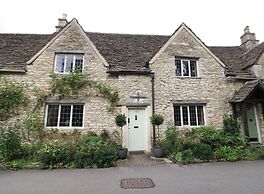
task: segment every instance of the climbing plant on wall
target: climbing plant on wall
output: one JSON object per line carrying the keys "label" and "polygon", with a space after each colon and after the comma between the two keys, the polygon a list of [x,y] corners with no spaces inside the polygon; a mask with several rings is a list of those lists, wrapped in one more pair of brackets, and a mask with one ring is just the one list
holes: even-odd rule
{"label": "climbing plant on wall", "polygon": [[23,90],[21,85],[14,83],[2,77],[2,79],[0,76],[0,121],[3,121],[10,117],[13,114],[17,113],[19,108],[20,107],[27,103],[28,99],[27,95],[24,94]]}
{"label": "climbing plant on wall", "polygon": [[54,74],[51,75],[52,80],[51,81],[51,92],[54,96],[54,94],[58,94],[62,96],[62,97],[74,95],[78,95],[80,91],[87,88],[87,87],[96,90],[99,94],[101,96],[105,98],[109,101],[110,105],[108,108],[109,111],[113,111],[114,108],[117,104],[119,100],[119,96],[118,91],[110,87],[110,86],[103,82],[90,79],[89,80],[89,76],[80,72],[73,72],[71,73],[63,76]]}

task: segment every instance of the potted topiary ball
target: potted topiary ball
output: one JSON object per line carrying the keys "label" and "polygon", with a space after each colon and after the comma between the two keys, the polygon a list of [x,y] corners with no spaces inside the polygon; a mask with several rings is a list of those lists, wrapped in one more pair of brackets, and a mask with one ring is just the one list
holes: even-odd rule
{"label": "potted topiary ball", "polygon": [[163,149],[159,147],[160,145],[160,132],[159,127],[162,123],[163,125],[164,120],[163,116],[159,114],[153,114],[150,118],[150,120],[152,124],[152,125],[156,126],[157,132],[157,136],[154,147],[153,146],[152,152],[154,156],[154,157],[161,158],[163,155]]}
{"label": "potted topiary ball", "polygon": [[115,122],[118,127],[120,127],[121,134],[120,132],[119,135],[120,133],[119,137],[120,137],[119,141],[120,145],[117,150],[117,154],[119,159],[125,159],[127,158],[127,154],[128,150],[127,148],[122,147],[123,134],[123,130],[122,130],[124,125],[126,125],[126,116],[123,114],[117,114],[115,118]]}

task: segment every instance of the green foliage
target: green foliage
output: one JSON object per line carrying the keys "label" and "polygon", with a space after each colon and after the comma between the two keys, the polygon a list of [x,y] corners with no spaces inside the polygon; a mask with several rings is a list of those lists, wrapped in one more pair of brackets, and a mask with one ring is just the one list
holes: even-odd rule
{"label": "green foliage", "polygon": [[107,141],[110,140],[110,136],[109,131],[108,131],[104,129],[100,134],[100,136],[103,140]]}
{"label": "green foliage", "polygon": [[0,159],[4,160],[5,161],[10,161],[19,158],[21,155],[22,146],[21,145],[21,139],[19,131],[14,127],[8,127],[6,128],[0,128]]}
{"label": "green foliage", "polygon": [[218,130],[212,126],[204,126],[202,127],[194,128],[190,134],[193,139],[196,139],[202,143],[210,145],[214,148],[215,148],[220,146],[222,141],[223,141],[223,134],[222,130]]}
{"label": "green foliage", "polygon": [[51,93],[53,94],[58,93],[64,96],[70,95],[74,95],[78,94],[78,93],[82,87],[84,87],[87,83],[88,82],[87,77],[86,75],[81,73],[82,72],[76,72],[66,75],[62,76],[54,74],[51,75],[52,80],[51,89]]}
{"label": "green foliage", "polygon": [[8,165],[9,168],[13,170],[21,169],[25,169],[29,168],[27,169],[35,168],[39,166],[39,163],[34,160],[24,159],[15,159],[17,160],[12,160]]}
{"label": "green foliage", "polygon": [[165,132],[165,137],[164,139],[160,141],[160,145],[159,145],[163,150],[165,155],[169,155],[171,153],[176,152],[174,151],[178,150],[180,143],[179,133],[176,127],[168,127],[166,131]]}
{"label": "green foliage", "polygon": [[161,142],[161,146],[164,150],[166,154],[171,156],[173,160],[179,163],[186,163],[184,154],[186,150],[191,150],[193,158],[198,159],[204,161],[217,160],[234,161],[242,159],[251,160],[261,158],[262,154],[264,157],[263,151],[255,146],[250,146],[246,141],[244,136],[240,134],[236,133],[224,133],[224,131],[220,129],[217,129],[211,126],[205,126],[201,127],[195,128],[192,131],[187,133],[179,132],[174,128],[168,128],[165,133],[166,134],[165,138]]}
{"label": "green foliage", "polygon": [[215,157],[218,159],[223,159],[227,161],[232,161],[230,162],[236,161],[240,159],[240,156],[242,151],[240,147],[234,148],[233,148],[229,146],[220,146],[222,147],[217,148],[215,152]]}
{"label": "green foliage", "polygon": [[26,143],[22,144],[22,148],[21,152],[22,158],[27,159],[29,160],[38,158],[39,150],[41,150],[43,145],[41,142],[36,142],[34,143]]}
{"label": "green foliage", "polygon": [[214,158],[214,154],[213,150],[211,146],[207,144],[195,144],[195,145],[192,150],[195,158],[205,161],[208,161],[213,159]]}
{"label": "green foliage", "polygon": [[252,146],[248,146],[248,148],[244,150],[244,152],[242,154],[242,158],[245,160],[251,160],[264,159],[263,157],[262,159],[262,156],[264,153],[262,149],[258,147]]}
{"label": "green foliage", "polygon": [[76,158],[75,162],[77,167],[84,167],[95,168],[97,167],[102,168],[107,167],[111,167],[116,165],[117,157],[115,147],[111,146],[113,144],[109,144],[108,142],[97,136],[84,136],[80,142],[79,144],[79,148],[76,155]]}
{"label": "green foliage", "polygon": [[[28,135],[27,136],[28,140],[30,140],[30,133],[35,132],[37,133],[37,136],[38,140],[42,140],[43,136],[43,123],[40,112],[40,109],[44,102],[47,96],[48,95],[43,94],[37,94],[37,99],[35,103],[32,108],[28,111],[26,119],[23,122],[23,127],[27,132]],[[37,92],[39,93],[39,91]]]}
{"label": "green foliage", "polygon": [[0,121],[2,121],[6,119],[13,113],[22,105],[26,103],[28,98],[27,97],[23,92],[22,87],[19,85],[7,80],[3,78],[0,78]]}
{"label": "green foliage", "polygon": [[223,119],[223,129],[225,134],[234,135],[239,134],[240,130],[240,125],[236,119],[235,119],[231,116],[229,116],[225,115]]}
{"label": "green foliage", "polygon": [[103,97],[107,99],[110,103],[110,107],[108,107],[108,111],[113,111],[114,108],[117,104],[119,100],[119,96],[118,91],[112,89],[111,87],[104,83],[88,79],[88,75],[84,74],[80,73],[82,72],[75,71],[63,76],[54,74],[51,75],[52,80],[51,83],[51,93],[53,94],[57,93],[63,96],[62,97],[66,96],[77,95],[78,95],[80,91],[85,91],[83,90],[85,87],[89,87],[96,90]]}
{"label": "green foliage", "polygon": [[70,145],[66,143],[62,143],[58,141],[54,140],[56,141],[53,141],[44,145],[43,146],[41,150],[40,148],[39,155],[40,162],[45,166],[43,167],[49,166],[54,167],[52,166],[60,165],[62,166],[74,161],[74,157],[76,152],[75,148]]}
{"label": "green foliage", "polygon": [[152,124],[157,126],[161,125],[164,121],[164,119],[162,115],[158,114],[153,114],[150,118],[150,120]]}
{"label": "green foliage", "polygon": [[177,153],[173,155],[173,160],[178,163],[181,164],[187,164],[193,162],[194,158],[192,150],[188,149],[186,150],[185,150],[181,152],[177,152]]}
{"label": "green foliage", "polygon": [[126,126],[126,116],[123,114],[118,114],[117,116],[116,114],[115,121],[116,125],[122,128],[125,124]]}

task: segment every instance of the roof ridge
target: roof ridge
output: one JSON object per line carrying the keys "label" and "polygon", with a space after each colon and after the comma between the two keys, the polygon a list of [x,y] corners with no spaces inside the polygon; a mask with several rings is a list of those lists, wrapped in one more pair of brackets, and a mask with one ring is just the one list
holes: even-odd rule
{"label": "roof ridge", "polygon": [[105,32],[89,32],[85,31],[85,33],[86,33],[90,34],[88,33],[99,34],[114,35],[123,35],[138,36],[154,36],[165,37],[169,37],[172,35],[165,35],[151,34],[135,34],[121,33],[115,33],[109,32],[111,33]]}
{"label": "roof ridge", "polygon": [[31,33],[0,33],[0,35],[52,35],[56,33],[55,31],[55,33],[45,34]]}

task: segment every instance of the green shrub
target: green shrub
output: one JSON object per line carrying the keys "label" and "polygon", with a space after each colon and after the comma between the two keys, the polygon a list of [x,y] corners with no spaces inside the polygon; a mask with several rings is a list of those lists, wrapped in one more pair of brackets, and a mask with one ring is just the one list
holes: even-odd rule
{"label": "green shrub", "polygon": [[162,115],[158,114],[153,114],[150,118],[151,124],[159,126],[160,125],[164,122],[164,119]]}
{"label": "green shrub", "polygon": [[95,136],[91,136],[87,135],[82,138],[82,139],[79,144],[79,147],[76,156],[75,163],[77,167],[82,167],[95,168],[97,167],[102,168],[107,167],[111,167],[116,165],[117,157],[116,150],[114,146],[101,138],[102,137]]}
{"label": "green shrub", "polygon": [[166,131],[165,132],[165,137],[164,139],[160,141],[160,146],[164,151],[165,155],[168,155],[174,152],[177,152],[178,148],[179,150],[180,141],[179,137],[179,133],[176,128],[177,127],[168,127]]}
{"label": "green shrub", "polygon": [[223,130],[225,134],[234,135],[239,134],[240,132],[240,125],[236,119],[235,119],[231,116],[229,116],[225,115],[223,119]]}
{"label": "green shrub", "polygon": [[242,158],[245,160],[253,160],[262,159],[261,156],[263,154],[263,150],[261,150],[261,148],[253,146],[249,146],[245,149],[244,150],[242,154]]}
{"label": "green shrub", "polygon": [[109,131],[108,131],[104,129],[100,134],[100,137],[105,140],[109,140],[110,138],[110,136]]}
{"label": "green shrub", "polygon": [[26,143],[22,144],[22,158],[27,159],[33,159],[38,157],[39,151],[40,150],[41,150],[43,145],[42,144],[41,142],[37,142],[35,143]]}
{"label": "green shrub", "polygon": [[193,162],[194,158],[192,150],[188,149],[186,150],[185,150],[181,152],[177,152],[177,153],[173,155],[173,160],[180,164],[187,164]]}
{"label": "green shrub", "polygon": [[20,85],[13,83],[12,82],[2,78],[0,78],[0,121],[3,120],[5,120],[11,114],[16,111],[18,107],[26,103],[28,98],[27,97],[23,92],[22,88]]}
{"label": "green shrub", "polygon": [[0,131],[0,158],[5,161],[8,161],[19,158],[21,155],[22,146],[21,145],[21,139],[19,131],[14,127],[8,127],[6,128],[1,128]]}
{"label": "green shrub", "polygon": [[120,127],[121,129],[125,124],[126,126],[126,116],[123,114],[118,114],[117,116],[116,114],[115,121],[116,125]]}
{"label": "green shrub", "polygon": [[234,148],[233,148],[229,146],[223,146],[218,148],[217,148],[215,152],[215,157],[218,159],[223,159],[227,161],[232,161],[230,162],[236,161],[240,159],[242,150],[241,149],[240,147]]}
{"label": "green shrub", "polygon": [[39,152],[39,156],[41,163],[45,166],[65,165],[70,163],[74,161],[74,159],[76,151],[74,147],[66,143],[62,143],[56,140],[55,141],[45,144]]}
{"label": "green shrub", "polygon": [[212,160],[214,157],[214,153],[211,146],[207,144],[196,144],[193,148],[192,150],[195,158],[206,161]]}

